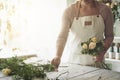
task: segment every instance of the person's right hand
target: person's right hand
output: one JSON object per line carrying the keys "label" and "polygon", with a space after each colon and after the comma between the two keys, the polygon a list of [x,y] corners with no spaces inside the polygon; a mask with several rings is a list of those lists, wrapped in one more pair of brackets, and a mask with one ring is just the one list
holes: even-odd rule
{"label": "person's right hand", "polygon": [[51,62],[51,65],[52,63],[55,67],[55,71],[57,71],[60,63],[61,62],[61,58],[57,56],[53,58]]}

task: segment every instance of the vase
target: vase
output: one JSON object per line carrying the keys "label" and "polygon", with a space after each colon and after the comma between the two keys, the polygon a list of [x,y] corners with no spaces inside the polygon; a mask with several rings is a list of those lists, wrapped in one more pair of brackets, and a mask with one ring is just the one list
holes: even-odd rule
{"label": "vase", "polygon": [[82,63],[80,64],[85,65],[91,65],[95,63],[95,57],[91,55],[87,54],[82,54],[82,55],[81,59],[82,57],[81,61]]}

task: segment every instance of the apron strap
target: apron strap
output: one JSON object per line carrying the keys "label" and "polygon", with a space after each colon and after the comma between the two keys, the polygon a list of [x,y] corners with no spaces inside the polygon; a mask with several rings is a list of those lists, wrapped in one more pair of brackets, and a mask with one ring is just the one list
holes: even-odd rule
{"label": "apron strap", "polygon": [[79,1],[77,7],[78,9],[77,12],[78,10],[76,18],[78,20],[80,12],[81,5],[81,1]]}

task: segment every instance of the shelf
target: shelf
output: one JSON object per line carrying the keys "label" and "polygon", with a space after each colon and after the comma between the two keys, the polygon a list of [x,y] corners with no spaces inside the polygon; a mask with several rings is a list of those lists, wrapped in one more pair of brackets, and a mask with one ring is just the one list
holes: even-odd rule
{"label": "shelf", "polygon": [[120,60],[112,59],[106,58],[105,60],[107,61],[118,62],[120,63]]}
{"label": "shelf", "polygon": [[120,60],[112,59],[106,58],[105,61],[108,65],[109,64],[112,71],[120,72]]}
{"label": "shelf", "polygon": [[118,43],[120,43],[120,37],[114,37],[114,38],[113,42]]}

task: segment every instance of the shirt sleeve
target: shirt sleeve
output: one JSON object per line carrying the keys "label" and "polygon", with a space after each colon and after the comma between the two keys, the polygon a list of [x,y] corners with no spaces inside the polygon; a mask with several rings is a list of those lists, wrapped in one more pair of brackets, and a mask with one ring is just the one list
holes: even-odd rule
{"label": "shirt sleeve", "polygon": [[104,37],[105,35],[104,41],[105,45],[104,48],[105,46],[105,51],[107,51],[109,47],[110,47],[112,42],[113,42],[114,37],[113,28],[113,22],[114,24],[113,16],[112,12],[110,8],[106,6],[104,10],[102,10],[103,15],[104,19],[105,26]]}
{"label": "shirt sleeve", "polygon": [[66,43],[69,32],[69,31],[71,24],[70,12],[69,9],[66,9],[63,14],[62,21],[61,29],[57,39],[56,46],[57,50],[56,48],[57,54],[55,55],[61,57]]}

